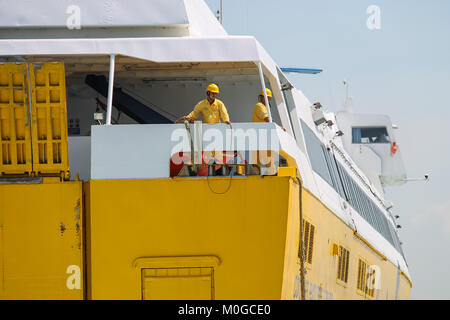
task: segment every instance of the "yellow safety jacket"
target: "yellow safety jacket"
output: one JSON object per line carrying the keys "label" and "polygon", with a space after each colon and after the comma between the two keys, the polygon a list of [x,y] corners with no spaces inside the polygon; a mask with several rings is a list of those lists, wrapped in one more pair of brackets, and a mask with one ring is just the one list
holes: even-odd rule
{"label": "yellow safety jacket", "polygon": [[217,99],[216,99],[211,105],[207,99],[201,101],[196,105],[194,109],[188,116],[190,118],[195,121],[201,114],[203,123],[220,123],[220,117],[224,121],[229,121],[229,117],[225,106],[223,102]]}
{"label": "yellow safety jacket", "polygon": [[268,112],[266,107],[263,103],[259,102],[254,106],[254,108],[252,120],[254,122],[265,122],[264,118],[268,118]]}

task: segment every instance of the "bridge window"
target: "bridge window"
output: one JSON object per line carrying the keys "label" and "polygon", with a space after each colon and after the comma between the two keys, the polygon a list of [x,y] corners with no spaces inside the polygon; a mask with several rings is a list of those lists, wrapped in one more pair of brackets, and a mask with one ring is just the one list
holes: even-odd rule
{"label": "bridge window", "polygon": [[390,143],[390,139],[386,127],[353,127],[352,130],[352,143],[359,144],[384,143]]}
{"label": "bridge window", "polygon": [[329,185],[333,186],[333,181],[331,177],[330,173],[324,153],[323,149],[322,144],[311,129],[309,128],[303,120],[301,120],[301,123],[305,138],[309,157],[311,161],[312,169],[324,179]]}

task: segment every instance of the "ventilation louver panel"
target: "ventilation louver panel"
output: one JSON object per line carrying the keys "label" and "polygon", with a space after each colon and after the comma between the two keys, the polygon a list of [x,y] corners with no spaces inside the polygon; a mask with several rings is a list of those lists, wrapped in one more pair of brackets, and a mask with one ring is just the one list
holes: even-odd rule
{"label": "ventilation louver panel", "polygon": [[303,257],[306,263],[311,264],[312,264],[312,260],[313,254],[314,244],[315,226],[313,225],[309,222],[304,219],[303,220],[303,251],[300,243],[299,248],[299,258],[304,252],[304,257]]}
{"label": "ventilation louver panel", "polygon": [[348,280],[349,258],[349,251],[342,246],[339,246],[339,257],[338,264],[337,279],[347,284]]}

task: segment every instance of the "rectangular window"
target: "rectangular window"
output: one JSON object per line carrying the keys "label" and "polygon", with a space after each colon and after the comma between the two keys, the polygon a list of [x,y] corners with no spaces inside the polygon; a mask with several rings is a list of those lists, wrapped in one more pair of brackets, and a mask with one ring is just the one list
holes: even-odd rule
{"label": "rectangular window", "polygon": [[287,110],[287,112],[291,126],[293,131],[294,137],[297,141],[297,138],[294,127],[293,123],[293,119],[297,119],[296,113],[295,110],[296,106],[295,101],[293,97],[292,88],[289,81],[284,75],[281,71],[281,70],[277,68],[277,71],[280,82],[280,86],[281,86],[284,99]]}
{"label": "rectangular window", "polygon": [[329,185],[333,186],[333,184],[324,153],[322,148],[322,144],[321,142],[314,133],[307,125],[303,120],[299,120],[301,121],[302,129],[304,133],[307,149],[311,164],[313,170],[325,180]]}
{"label": "rectangular window", "polygon": [[325,156],[326,161],[330,174],[332,182],[332,187],[338,192],[341,197],[345,199],[345,196],[342,185],[339,175],[336,162],[334,156],[328,148],[323,145],[322,146],[323,152]]}
{"label": "rectangular window", "polygon": [[352,143],[357,144],[385,143],[390,143],[390,139],[386,127],[353,127],[352,130]]}

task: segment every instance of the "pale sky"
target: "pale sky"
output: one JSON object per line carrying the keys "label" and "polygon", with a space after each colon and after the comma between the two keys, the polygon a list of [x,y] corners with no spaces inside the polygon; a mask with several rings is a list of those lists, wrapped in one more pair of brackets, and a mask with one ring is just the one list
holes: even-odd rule
{"label": "pale sky", "polygon": [[[394,202],[395,214],[399,215],[400,235],[413,283],[410,299],[450,299],[450,278],[447,273],[450,268],[450,194],[448,184],[450,178],[450,67],[450,0],[370,0],[318,0],[314,1],[300,0],[223,0],[223,25],[230,35],[254,35],[280,67],[306,67],[324,69],[323,73],[316,75],[288,74],[288,78],[306,95],[311,102],[319,101],[330,111],[339,111],[346,93],[341,80],[346,79],[350,82],[349,95],[353,97],[355,112],[389,115],[393,123],[399,126],[396,136],[409,178],[421,178],[426,173],[431,173],[429,182],[410,182],[400,187],[388,188],[386,198]],[[370,15],[366,11],[371,4],[380,8],[380,29],[369,30],[366,23]],[[205,0],[214,13],[219,7],[219,0]]]}

